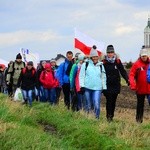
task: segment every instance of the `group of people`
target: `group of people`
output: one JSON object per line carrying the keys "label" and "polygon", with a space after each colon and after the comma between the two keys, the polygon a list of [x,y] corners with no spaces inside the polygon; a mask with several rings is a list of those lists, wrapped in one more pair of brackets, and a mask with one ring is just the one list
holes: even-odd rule
{"label": "group of people", "polygon": [[[13,98],[13,96],[17,88],[21,88],[25,105],[28,103],[31,107],[32,105],[33,98],[42,102],[48,102],[52,105],[58,104],[61,91],[62,90],[64,97],[64,103],[68,110],[71,108],[74,111],[78,111],[83,110],[88,113],[94,112],[95,118],[99,119],[100,115],[100,105],[102,93],[106,99],[106,117],[108,122],[113,121],[117,97],[120,92],[121,88],[121,76],[123,77],[127,84],[131,89],[136,91],[137,98],[136,121],[141,124],[143,121],[144,103],[145,97],[149,97],[150,93],[150,83],[148,83],[146,77],[149,64],[149,59],[147,50],[144,47],[141,51],[138,59],[132,66],[129,75],[127,73],[119,57],[115,52],[113,45],[108,45],[106,50],[106,54],[100,59],[99,54],[95,45],[90,49],[90,54],[86,56],[80,53],[76,53],[75,57],[73,59],[73,54],[71,50],[66,53],[66,60],[57,67],[55,59],[51,59],[49,63],[44,61],[35,69],[32,61],[28,61],[26,65],[22,60],[22,57],[19,52],[16,57],[16,60],[8,65],[7,71],[2,71],[0,66],[0,82],[3,76],[4,76],[5,85],[7,86],[7,91],[9,96]],[[3,72],[2,76],[1,72]]]}

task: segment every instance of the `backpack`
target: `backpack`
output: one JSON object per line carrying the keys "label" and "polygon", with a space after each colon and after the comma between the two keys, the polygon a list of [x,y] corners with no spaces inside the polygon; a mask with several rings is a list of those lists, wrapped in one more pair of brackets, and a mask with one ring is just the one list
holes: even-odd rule
{"label": "backpack", "polygon": [[[13,71],[12,73],[11,73],[13,77],[15,70],[15,63],[14,61],[12,65]],[[25,62],[21,62],[23,63],[23,68],[21,69],[25,68],[26,64],[25,66]]]}
{"label": "backpack", "polygon": [[[13,70],[12,74],[14,74],[15,70],[15,62],[13,62],[12,66]],[[22,69],[26,66],[25,62],[21,62],[23,63],[23,68]]]}
{"label": "backpack", "polygon": [[[12,67],[12,72],[8,72],[9,75],[10,73],[10,83],[16,84],[17,82],[16,78],[14,81],[14,77],[13,77],[15,73],[16,69],[18,72],[18,68],[16,68],[16,62],[13,62]],[[25,67],[25,62],[21,62],[22,64],[20,65],[22,65],[20,70],[19,68],[21,74],[21,70]],[[17,75],[18,77],[19,79],[19,75]]]}
{"label": "backpack", "polygon": [[150,63],[147,70],[147,82],[150,83]]}
{"label": "backpack", "polygon": [[[22,71],[23,74],[25,74],[27,69],[25,68],[23,68]],[[32,69],[32,75],[33,77],[35,73],[35,69]]]}

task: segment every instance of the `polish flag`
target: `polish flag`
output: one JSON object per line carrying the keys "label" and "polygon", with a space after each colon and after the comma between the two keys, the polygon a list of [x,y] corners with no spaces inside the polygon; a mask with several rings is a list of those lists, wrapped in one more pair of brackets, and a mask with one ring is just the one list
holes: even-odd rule
{"label": "polish flag", "polygon": [[83,33],[76,29],[75,30],[75,42],[74,44],[75,48],[76,48],[82,51],[85,55],[89,55],[90,53],[90,51],[94,44],[96,46],[97,48],[97,49],[99,56],[101,55],[102,51],[104,48],[104,44],[103,42],[99,42],[93,39],[87,35]]}

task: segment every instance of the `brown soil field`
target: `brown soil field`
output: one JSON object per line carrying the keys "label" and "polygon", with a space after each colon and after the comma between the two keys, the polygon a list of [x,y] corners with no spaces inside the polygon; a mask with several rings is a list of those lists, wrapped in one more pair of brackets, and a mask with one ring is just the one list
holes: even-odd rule
{"label": "brown soil field", "polygon": [[[133,121],[135,121],[136,105],[137,102],[135,92],[130,90],[131,89],[127,86],[122,86],[121,91],[121,92],[118,96],[116,104],[115,117],[117,119],[127,119],[129,121],[135,122]],[[149,122],[150,122],[150,106],[149,106],[147,98],[145,98],[144,115],[144,121]],[[104,96],[102,96],[101,103],[101,107],[103,112],[105,112],[105,105],[106,101]]]}

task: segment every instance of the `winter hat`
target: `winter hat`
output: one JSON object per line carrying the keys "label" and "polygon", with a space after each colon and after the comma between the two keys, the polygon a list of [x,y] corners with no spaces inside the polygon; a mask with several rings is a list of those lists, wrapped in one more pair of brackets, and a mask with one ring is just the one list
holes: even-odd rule
{"label": "winter hat", "polygon": [[22,57],[20,53],[19,52],[16,56],[16,59],[22,59]]}
{"label": "winter hat", "polygon": [[140,54],[140,56],[148,56],[148,52],[147,49],[143,48],[145,49],[141,49]]}
{"label": "winter hat", "polygon": [[50,63],[46,63],[45,66],[46,71],[47,69],[51,69],[51,67]]}
{"label": "winter hat", "polygon": [[32,66],[33,66],[33,62],[31,61],[30,61],[26,64]]}
{"label": "winter hat", "polygon": [[106,53],[113,52],[115,52],[114,49],[113,45],[108,45],[106,51]]}
{"label": "winter hat", "polygon": [[83,54],[79,54],[78,56],[78,60],[81,61],[83,61],[85,57],[85,55]]}
{"label": "winter hat", "polygon": [[97,48],[94,44],[93,47],[91,49],[90,53],[90,57],[99,56],[97,50],[96,51]]}
{"label": "winter hat", "polygon": [[56,64],[56,61],[53,57],[50,61],[50,63],[55,62]]}

